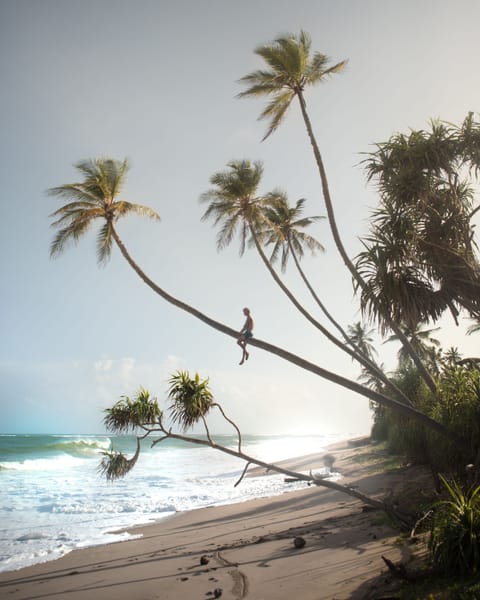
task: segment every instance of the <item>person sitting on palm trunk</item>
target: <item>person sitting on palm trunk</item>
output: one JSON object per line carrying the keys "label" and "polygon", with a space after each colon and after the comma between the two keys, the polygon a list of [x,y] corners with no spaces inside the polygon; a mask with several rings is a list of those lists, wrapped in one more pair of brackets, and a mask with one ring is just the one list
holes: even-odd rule
{"label": "person sitting on palm trunk", "polygon": [[254,322],[252,317],[248,308],[244,308],[243,312],[246,317],[245,322],[240,332],[239,337],[237,341],[238,345],[242,348],[242,358],[239,364],[241,365],[249,358],[249,354],[246,349],[247,342],[253,335]]}

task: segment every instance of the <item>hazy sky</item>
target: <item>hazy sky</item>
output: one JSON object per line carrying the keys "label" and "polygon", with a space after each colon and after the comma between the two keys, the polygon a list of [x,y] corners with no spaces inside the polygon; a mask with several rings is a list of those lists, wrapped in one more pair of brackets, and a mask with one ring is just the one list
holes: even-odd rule
{"label": "hazy sky", "polygon": [[[214,229],[200,220],[204,208],[197,200],[209,187],[209,177],[233,159],[262,160],[266,171],[260,192],[283,188],[292,200],[307,197],[307,215],[325,215],[317,171],[296,104],[283,127],[261,144],[265,123],[256,121],[264,102],[236,99],[239,78],[262,65],[252,50],[280,33],[308,30],[315,48],[337,61],[349,58],[346,72],[307,92],[308,107],[326,165],[341,234],[352,257],[359,249],[358,237],[366,232],[368,212],[376,203],[375,190],[367,185],[360,164],[362,154],[397,131],[426,127],[431,117],[457,122],[479,107],[480,81],[478,73],[480,5],[477,0],[354,0],[156,1],[90,0],[0,0],[0,148],[2,171],[0,358],[0,432],[101,432],[104,408],[143,385],[163,400],[169,375],[179,368],[209,376],[215,396],[246,433],[361,433],[369,431],[371,416],[366,399],[339,388],[253,347],[248,363],[239,368],[240,351],[235,342],[162,301],[138,279],[115,247],[111,261],[103,270],[96,266],[94,230],[58,260],[49,260],[50,214],[59,204],[44,194],[48,188],[78,179],[72,164],[82,159],[103,156],[130,159],[132,166],[123,197],[153,207],[162,217],[161,224],[130,217],[117,225],[128,250],[145,271],[166,290],[229,326],[239,329],[243,321],[242,308],[249,305],[256,322],[255,335],[353,379],[359,369],[304,322],[273,282],[253,250],[239,259],[237,241],[220,254],[216,250]],[[327,224],[322,220],[310,231],[326,246],[326,253],[303,264],[327,306],[345,327],[360,318],[349,277],[336,253]],[[446,346],[457,345],[465,355],[474,350],[477,341],[448,321],[440,337]],[[316,311],[292,268],[285,278],[312,311]],[[378,346],[383,360],[392,366],[396,347]],[[214,430],[229,431],[214,418]]]}

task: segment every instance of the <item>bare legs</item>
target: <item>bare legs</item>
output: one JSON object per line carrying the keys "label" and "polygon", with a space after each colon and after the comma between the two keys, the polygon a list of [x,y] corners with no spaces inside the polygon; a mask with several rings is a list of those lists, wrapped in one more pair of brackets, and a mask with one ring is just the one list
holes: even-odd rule
{"label": "bare legs", "polygon": [[249,358],[249,354],[247,350],[246,349],[247,342],[246,338],[242,335],[237,341],[237,343],[242,349],[242,358],[239,364],[240,365],[241,365]]}

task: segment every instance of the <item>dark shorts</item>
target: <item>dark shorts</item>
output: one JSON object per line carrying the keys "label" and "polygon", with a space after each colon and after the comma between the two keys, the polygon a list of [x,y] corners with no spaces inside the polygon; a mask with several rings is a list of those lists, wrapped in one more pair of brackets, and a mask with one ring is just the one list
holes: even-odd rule
{"label": "dark shorts", "polygon": [[248,339],[253,337],[253,334],[251,330],[248,330],[244,332],[243,337],[246,339]]}

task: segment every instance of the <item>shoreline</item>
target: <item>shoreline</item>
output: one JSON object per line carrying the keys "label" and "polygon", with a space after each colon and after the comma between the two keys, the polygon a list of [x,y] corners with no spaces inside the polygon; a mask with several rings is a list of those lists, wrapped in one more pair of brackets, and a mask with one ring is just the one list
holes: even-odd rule
{"label": "shoreline", "polygon": [[[388,525],[380,512],[363,511],[361,502],[337,491],[315,486],[282,494],[277,496],[180,512],[153,523],[126,529],[129,533],[142,536],[110,544],[77,549],[58,559],[13,571],[0,573],[0,592],[16,600],[39,598],[85,599],[93,594],[96,599],[128,600],[221,597],[227,599],[251,598],[286,599],[297,593],[304,600],[338,600],[360,598],[373,579],[385,572],[382,553],[395,562],[405,558],[405,550],[395,544],[399,534]],[[392,461],[384,452],[360,439],[331,444],[322,453],[280,461],[281,465],[294,470],[314,470],[323,466],[323,456],[327,453],[335,455],[334,469],[342,474],[342,483],[357,487],[363,493],[379,498],[408,479],[404,468],[384,472],[385,465]],[[305,539],[305,547],[297,549],[294,544],[296,536]],[[263,474],[252,468],[250,476]]]}

